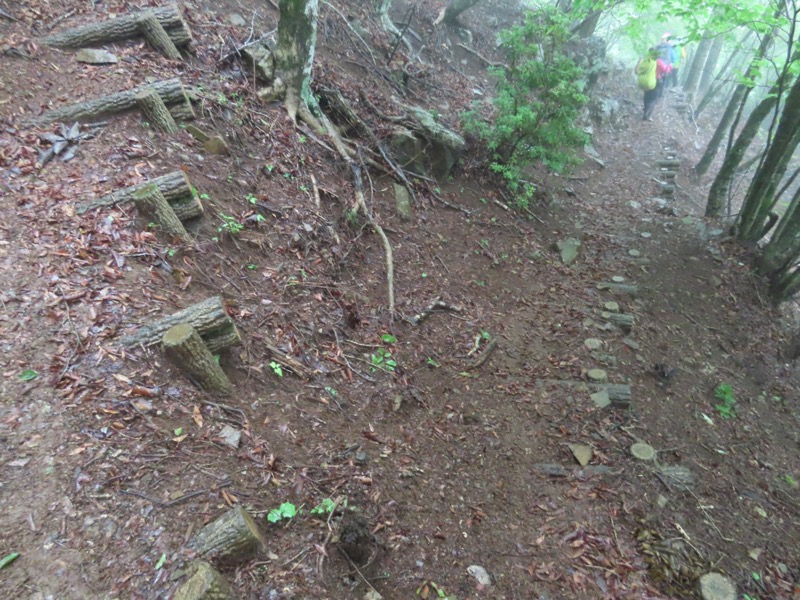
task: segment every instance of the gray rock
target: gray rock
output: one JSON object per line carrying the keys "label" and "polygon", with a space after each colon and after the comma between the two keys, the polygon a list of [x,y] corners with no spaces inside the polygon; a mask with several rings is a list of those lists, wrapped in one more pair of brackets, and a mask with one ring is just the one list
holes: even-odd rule
{"label": "gray rock", "polygon": [[699,578],[700,592],[703,600],[736,600],[736,589],[733,583],[729,579],[718,573],[708,573]]}
{"label": "gray rock", "polygon": [[466,145],[465,140],[459,135],[436,121],[434,115],[430,112],[421,108],[412,106],[404,106],[417,125],[416,132],[428,142],[425,151],[430,163],[431,174],[436,178],[443,179],[448,176],[453,167],[461,155]]}
{"label": "gray rock", "polygon": [[235,26],[243,26],[247,25],[247,21],[238,13],[233,13],[228,16],[229,23]]}
{"label": "gray rock", "polygon": [[225,425],[220,431],[219,436],[222,442],[233,449],[238,449],[241,440],[242,432],[229,425]]}
{"label": "gray rock", "polygon": [[608,375],[604,370],[600,369],[590,369],[586,374],[588,379],[595,383],[604,383],[608,382]]}
{"label": "gray rock", "polygon": [[275,66],[271,51],[265,42],[242,48],[241,55],[252,71],[254,69],[256,78],[267,83],[271,83],[274,78],[274,70]]}
{"label": "gray rock", "polygon": [[602,408],[608,407],[611,403],[608,392],[607,390],[601,390],[590,395],[591,399],[597,407]]}
{"label": "gray rock", "polygon": [[602,341],[598,339],[594,338],[586,338],[584,342],[585,347],[590,350],[597,350],[602,347]]}
{"label": "gray rock", "polygon": [[117,56],[105,50],[84,48],[77,52],[75,56],[76,61],[89,64],[117,64],[118,60]]}
{"label": "gray rock", "polygon": [[566,238],[566,239],[555,242],[555,248],[560,254],[562,263],[566,265],[571,265],[576,260],[581,244],[580,240],[573,238]]}
{"label": "gray rock", "polygon": [[390,136],[390,145],[393,152],[402,167],[421,174],[424,170],[422,141],[414,135],[414,133],[408,129],[403,127],[396,127]]}
{"label": "gray rock", "polygon": [[412,202],[409,192],[403,185],[397,184],[393,184],[397,212],[402,219],[407,221],[413,217]]}
{"label": "gray rock", "polygon": [[481,566],[477,565],[472,565],[467,568],[468,574],[475,578],[479,585],[486,587],[491,586],[492,582],[491,577],[485,568]]}
{"label": "gray rock", "polygon": [[203,142],[203,147],[208,153],[218,155],[230,155],[230,150],[224,139],[220,136],[214,136]]}
{"label": "gray rock", "polygon": [[204,143],[210,139],[210,136],[208,135],[195,125],[191,124],[187,124],[185,129],[189,134],[201,143]]}

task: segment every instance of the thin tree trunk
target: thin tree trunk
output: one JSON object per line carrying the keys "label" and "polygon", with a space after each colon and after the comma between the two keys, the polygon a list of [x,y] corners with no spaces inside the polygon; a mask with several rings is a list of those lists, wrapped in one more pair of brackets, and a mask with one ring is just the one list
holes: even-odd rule
{"label": "thin tree trunk", "polygon": [[719,58],[725,44],[725,40],[723,36],[717,36],[714,40],[711,46],[700,77],[696,94],[699,98],[706,93],[714,79],[716,69]]}
{"label": "thin tree trunk", "polygon": [[[741,106],[746,100],[751,87],[741,82],[736,86],[730,99],[704,154],[693,170],[699,176],[704,175],[713,161],[732,121],[739,111]],[[752,59],[744,76],[745,80],[751,81],[758,75],[759,65],[772,43],[773,37],[771,33],[764,36],[756,54]]]}
{"label": "thin tree trunk", "polygon": [[318,0],[279,0],[280,15],[277,45],[274,53],[276,61],[276,76],[285,86],[285,105],[290,116],[294,121],[301,104],[309,102],[312,98],[310,87],[311,74],[315,51],[318,10]]}
{"label": "thin tree trunk", "polygon": [[713,42],[712,33],[706,32],[699,43],[685,81],[683,86],[686,94],[690,100],[694,98],[700,78]]}
{"label": "thin tree trunk", "polygon": [[481,0],[450,0],[448,4],[444,10],[436,20],[435,24],[443,23],[447,25],[452,25],[456,24],[459,16],[464,12],[479,2]]}
{"label": "thin tree trunk", "polygon": [[[741,56],[745,53],[741,48],[732,52],[721,69],[718,72],[713,82],[709,88],[704,94],[702,99],[695,109],[695,117],[699,116],[705,108],[715,100],[719,100],[719,92],[725,87],[727,78],[734,72],[739,69],[744,65],[746,59]],[[750,36],[747,34],[741,43]],[[747,55],[750,52],[748,48]]]}
{"label": "thin tree trunk", "polygon": [[742,240],[756,243],[764,234],[764,224],[775,203],[774,195],[786,170],[794,150],[800,141],[800,81],[798,77],[787,96],[783,110],[772,140],[750,184],[739,219],[739,228],[738,237]]}

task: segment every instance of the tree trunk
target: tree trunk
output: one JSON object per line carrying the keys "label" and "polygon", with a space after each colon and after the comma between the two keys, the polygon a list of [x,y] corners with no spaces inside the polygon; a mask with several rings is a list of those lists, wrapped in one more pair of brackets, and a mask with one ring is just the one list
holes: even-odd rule
{"label": "tree trunk", "polygon": [[396,27],[389,14],[389,10],[391,6],[392,0],[376,0],[376,12],[382,25],[385,30],[395,36],[396,39],[401,40],[410,53],[413,49],[410,43],[405,38],[400,30]]}
{"label": "tree trunk", "polygon": [[[713,101],[719,102],[719,94],[725,85],[726,81],[733,72],[741,69],[746,59],[742,59],[741,55],[745,53],[750,54],[749,47],[746,52],[740,48],[731,53],[723,66],[718,72],[712,84],[704,94],[702,99],[699,104],[695,107],[695,118]],[[742,46],[752,33],[752,30],[744,36],[739,45]]]}
{"label": "tree trunk", "polygon": [[[740,82],[736,87],[714,132],[701,159],[693,169],[696,175],[701,176],[705,174],[714,159],[731,123],[743,104],[747,99],[751,86]],[[763,37],[757,53],[752,59],[744,76],[745,80],[753,80],[758,77],[760,63],[766,54],[773,41],[773,34],[768,34]]]}
{"label": "tree trunk", "polygon": [[279,0],[280,14],[277,44],[274,54],[276,62],[276,77],[285,87],[285,105],[290,116],[294,121],[302,105],[308,105],[313,103],[310,87],[311,75],[315,51],[318,10],[318,0]]}
{"label": "tree trunk", "polygon": [[202,215],[204,211],[202,205],[197,197],[187,176],[183,171],[178,170],[139,184],[116,191],[84,204],[77,206],[76,213],[82,214],[92,209],[132,202],[137,191],[151,184],[157,185],[161,193],[170,204],[175,213],[182,221]]}
{"label": "tree trunk", "polygon": [[[96,46],[140,36],[141,32],[138,25],[138,21],[144,13],[140,12],[135,12],[116,18],[71,29],[51,35],[44,39],[45,44],[55,47],[69,49],[91,46]],[[169,36],[174,45],[180,48],[189,45],[192,41],[191,32],[182,17],[180,11],[175,4],[167,7],[157,8],[147,11],[155,17]]]}
{"label": "tree trunk", "polygon": [[696,90],[707,58],[713,43],[712,32],[706,32],[699,43],[685,81],[683,86],[686,95],[690,102],[693,101]]}
{"label": "tree trunk", "polygon": [[154,83],[142,85],[135,88],[100,97],[49,111],[30,121],[34,125],[45,125],[57,121],[68,122],[95,118],[106,115],[128,111],[137,107],[137,94],[148,89],[152,89],[156,91],[166,105],[184,105],[188,100],[180,79],[175,78]]}
{"label": "tree trunk", "polygon": [[785,172],[792,155],[800,140],[800,81],[798,77],[787,95],[778,125],[770,143],[749,186],[739,218],[738,239],[754,243],[759,241],[764,234],[764,225],[776,201],[774,195]]}
{"label": "tree trunk", "polygon": [[696,96],[699,97],[703,96],[709,88],[714,78],[718,60],[725,43],[724,37],[720,35],[715,38],[708,53],[699,81]]}
{"label": "tree trunk", "polygon": [[239,335],[231,318],[227,313],[220,296],[215,296],[181,310],[150,325],[142,326],[134,333],[125,336],[120,339],[121,344],[128,347],[142,345],[147,347],[159,343],[166,332],[175,325],[183,323],[189,323],[196,329],[211,352],[215,353],[240,341]]}
{"label": "tree trunk", "polygon": [[740,132],[734,144],[726,154],[725,158],[710,188],[705,213],[706,217],[719,217],[726,203],[732,181],[747,150],[758,133],[761,124],[775,107],[777,99],[778,88],[776,84],[770,92],[756,107],[750,114],[744,126]]}
{"label": "tree trunk", "polygon": [[167,357],[172,364],[185,373],[190,380],[198,384],[203,390],[222,395],[230,395],[232,388],[229,379],[203,340],[191,324],[187,323],[181,323],[170,328],[162,337],[162,346]]}
{"label": "tree trunk", "polygon": [[459,16],[464,12],[478,3],[481,0],[450,0],[444,9],[434,23],[437,25],[443,23],[447,25],[456,25]]}

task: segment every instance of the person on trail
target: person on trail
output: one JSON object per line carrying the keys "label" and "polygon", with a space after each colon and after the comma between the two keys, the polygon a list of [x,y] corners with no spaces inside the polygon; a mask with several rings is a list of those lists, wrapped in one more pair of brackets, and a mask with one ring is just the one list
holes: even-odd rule
{"label": "person on trail", "polygon": [[656,47],[649,48],[647,55],[639,61],[634,71],[637,78],[637,86],[644,92],[643,103],[643,120],[652,121],[652,114],[657,102],[660,97],[663,86],[664,77],[669,73],[669,69],[665,63],[659,58],[659,53]]}
{"label": "person on trail", "polygon": [[[670,33],[664,33],[657,47],[659,58],[668,66],[671,71],[675,62],[680,58],[675,47],[671,42],[672,37]],[[671,83],[671,77],[664,80],[664,88],[669,86]],[[663,87],[660,94],[663,95]]]}
{"label": "person on trail", "polygon": [[670,87],[674,88],[679,85],[679,69],[685,61],[687,54],[686,49],[683,45],[678,43],[680,41],[670,37],[669,42],[673,47],[675,51],[675,56],[672,63],[672,68],[669,79],[670,81]]}

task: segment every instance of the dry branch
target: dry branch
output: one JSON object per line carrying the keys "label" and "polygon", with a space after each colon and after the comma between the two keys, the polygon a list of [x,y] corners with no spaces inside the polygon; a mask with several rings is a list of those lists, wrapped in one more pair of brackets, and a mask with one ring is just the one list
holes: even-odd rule
{"label": "dry branch", "polygon": [[148,89],[153,89],[158,93],[165,105],[185,105],[188,101],[185,91],[179,78],[166,80],[144,85],[131,89],[51,110],[30,121],[31,125],[42,125],[57,121],[70,122],[94,118],[104,115],[119,113],[137,108],[137,94]]}
{"label": "dry branch", "polygon": [[[95,46],[136,37],[141,35],[138,22],[144,13],[140,12],[134,12],[114,19],[73,28],[51,35],[44,39],[45,44],[55,47],[68,49]],[[188,46],[192,41],[191,33],[176,4],[146,11],[154,16],[169,36],[173,44],[178,47]]]}
{"label": "dry branch", "polygon": [[211,352],[216,353],[225,348],[241,341],[239,334],[232,320],[225,310],[221,297],[215,296],[193,305],[149,325],[141,326],[138,331],[120,338],[120,343],[125,346],[133,346],[142,345],[146,347],[159,343],[166,332],[175,325],[183,323],[189,323],[195,328]]}
{"label": "dry branch", "polygon": [[463,313],[463,307],[457,306],[449,305],[437,297],[433,302],[419,313],[411,317],[409,321],[416,325],[418,325],[429,316],[434,313],[440,311],[450,311],[459,313]]}

